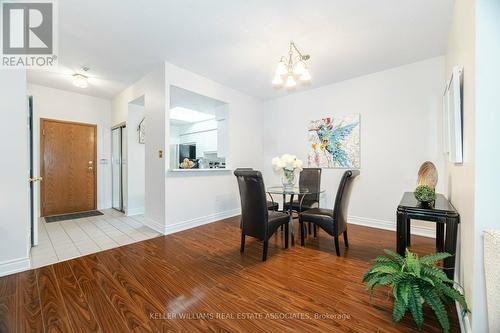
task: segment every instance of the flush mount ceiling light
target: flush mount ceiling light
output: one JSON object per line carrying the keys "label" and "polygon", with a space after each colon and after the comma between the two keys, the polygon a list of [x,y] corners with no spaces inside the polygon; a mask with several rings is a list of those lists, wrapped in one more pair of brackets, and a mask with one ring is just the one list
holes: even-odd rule
{"label": "flush mount ceiling light", "polygon": [[311,78],[306,62],[310,59],[310,55],[301,53],[292,40],[289,45],[289,52],[288,57],[282,56],[277,66],[272,84],[276,87],[280,88],[284,86],[284,87],[289,89],[293,88],[297,85],[297,81],[304,83],[310,82]]}
{"label": "flush mount ceiling light", "polygon": [[85,73],[89,71],[89,68],[87,67],[82,67],[82,70],[81,68],[80,73],[75,73],[73,76],[73,85],[80,88],[87,88],[88,86],[88,75],[87,77],[84,73],[83,75],[82,72]]}
{"label": "flush mount ceiling light", "polygon": [[204,113],[198,111],[185,108],[181,107],[175,107],[170,110],[170,119],[191,123],[205,121],[215,119],[215,116],[210,114]]}

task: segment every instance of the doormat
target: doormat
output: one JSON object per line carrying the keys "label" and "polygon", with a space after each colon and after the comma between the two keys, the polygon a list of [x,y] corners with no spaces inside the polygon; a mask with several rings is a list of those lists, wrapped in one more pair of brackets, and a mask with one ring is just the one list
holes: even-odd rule
{"label": "doormat", "polygon": [[92,211],[82,212],[68,214],[52,216],[45,217],[45,221],[48,223],[53,222],[57,222],[61,221],[77,219],[96,216],[105,215],[101,212],[96,210]]}

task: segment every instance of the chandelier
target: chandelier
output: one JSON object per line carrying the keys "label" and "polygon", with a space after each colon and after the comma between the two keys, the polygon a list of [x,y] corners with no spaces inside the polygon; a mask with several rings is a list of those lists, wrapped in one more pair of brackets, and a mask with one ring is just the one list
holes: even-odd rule
{"label": "chandelier", "polygon": [[306,83],[310,82],[311,78],[306,62],[310,59],[310,55],[301,53],[292,40],[289,45],[289,51],[288,56],[282,56],[277,66],[272,84],[276,87],[294,88],[297,84],[297,80],[302,83]]}

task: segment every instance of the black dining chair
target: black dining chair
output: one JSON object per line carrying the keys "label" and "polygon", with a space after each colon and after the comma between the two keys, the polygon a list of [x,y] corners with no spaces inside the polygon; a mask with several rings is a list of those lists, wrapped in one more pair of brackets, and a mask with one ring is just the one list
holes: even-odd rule
{"label": "black dining chair", "polygon": [[[299,175],[299,187],[308,189],[312,192],[317,192],[312,194],[307,194],[299,196],[298,200],[294,200],[292,203],[292,210],[299,213],[312,208],[317,205],[319,205],[320,193],[319,193],[321,182],[321,178],[322,168],[303,168]],[[290,209],[290,202],[287,202],[284,206],[286,211]]]}
{"label": "black dining chair", "polygon": [[[279,211],[279,203],[274,201],[273,197],[269,194],[269,198],[272,200],[268,200],[267,203],[267,208],[270,210],[275,211]],[[236,171],[237,170],[253,170],[253,168],[238,168],[234,170]]]}
{"label": "black dining chair", "polygon": [[[311,194],[302,195],[297,198],[299,199],[292,202],[292,210],[300,214],[305,211],[315,207],[319,207],[320,195],[321,180],[322,168],[303,168],[299,176],[299,187],[308,188],[312,192],[316,192]],[[284,206],[286,212],[290,209],[290,202],[286,202]],[[309,235],[311,232],[311,226],[309,223]]]}
{"label": "black dining chair", "polygon": [[238,169],[233,172],[237,178],[239,188],[241,204],[241,243],[240,252],[244,252],[245,240],[245,236],[250,236],[263,241],[263,254],[262,259],[264,262],[267,258],[268,246],[268,240],[280,226],[285,225],[285,229],[284,238],[285,248],[288,248],[288,226],[289,218],[288,214],[267,209],[266,194],[264,183],[261,172],[252,170],[244,170]]}
{"label": "black dining chair", "polygon": [[348,246],[347,223],[349,203],[352,189],[353,180],[360,174],[359,170],[346,170],[341,179],[337,192],[334,205],[334,209],[313,208],[300,214],[299,219],[301,234],[301,245],[304,246],[304,222],[310,222],[324,230],[330,235],[334,237],[335,248],[337,256],[340,256],[339,241],[339,236],[343,234],[346,249]]}

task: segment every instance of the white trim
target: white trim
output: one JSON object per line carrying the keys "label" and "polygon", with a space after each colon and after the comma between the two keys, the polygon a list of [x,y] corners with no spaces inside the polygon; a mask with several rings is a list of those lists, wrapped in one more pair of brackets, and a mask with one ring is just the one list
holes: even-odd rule
{"label": "white trim", "polygon": [[[144,217],[139,218],[141,219],[135,219],[144,225],[156,231],[161,234],[164,234],[164,225],[158,222],[151,219]],[[134,217],[132,216],[131,216],[132,218]]]}
{"label": "white trim", "polygon": [[140,215],[144,214],[145,210],[145,208],[143,207],[137,207],[139,208],[129,209],[128,207],[126,215],[130,217],[133,216]]}
{"label": "white trim", "polygon": [[31,265],[30,264],[30,257],[25,257],[27,258],[23,258],[6,261],[0,263],[0,276],[4,276],[23,271],[30,269]]}
{"label": "white trim", "polygon": [[231,210],[217,213],[210,215],[205,216],[192,219],[165,226],[165,235],[174,233],[178,232],[199,226],[217,221],[235,216],[241,214],[241,210],[239,208]]}
{"label": "white trim", "polygon": [[473,331],[472,330],[468,313],[464,313],[462,306],[457,302],[455,302],[458,316],[459,319],[460,329],[462,333],[470,333]]}
{"label": "white trim", "polygon": [[[396,222],[392,221],[381,220],[363,217],[353,216],[348,216],[348,223],[370,227],[386,230],[396,231]],[[412,234],[426,237],[435,238],[435,229],[431,227],[423,226],[416,226],[412,224],[411,227],[411,232]]]}

